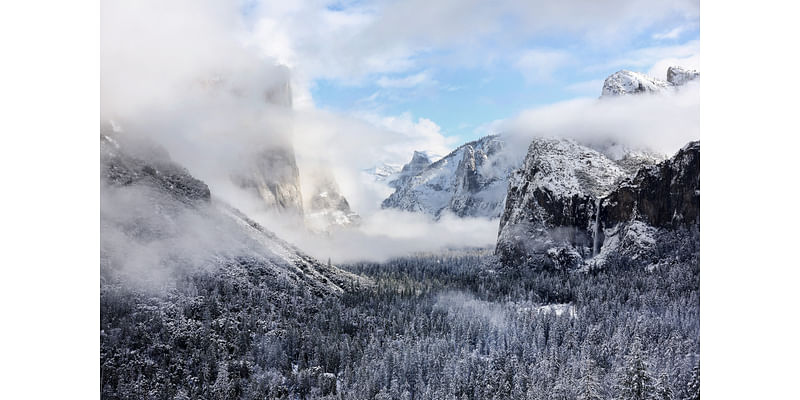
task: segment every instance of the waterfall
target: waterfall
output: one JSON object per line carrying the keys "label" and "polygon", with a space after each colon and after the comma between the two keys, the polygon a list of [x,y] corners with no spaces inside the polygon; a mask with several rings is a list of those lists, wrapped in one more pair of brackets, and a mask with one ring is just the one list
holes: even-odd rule
{"label": "waterfall", "polygon": [[594,231],[593,242],[592,257],[596,256],[599,252],[600,248],[600,235],[601,231],[600,226],[600,210],[602,199],[598,198],[596,201],[596,210]]}

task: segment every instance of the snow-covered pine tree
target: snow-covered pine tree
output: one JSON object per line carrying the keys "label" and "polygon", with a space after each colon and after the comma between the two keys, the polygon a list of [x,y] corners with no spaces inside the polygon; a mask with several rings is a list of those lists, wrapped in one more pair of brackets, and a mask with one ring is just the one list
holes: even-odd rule
{"label": "snow-covered pine tree", "polygon": [[602,399],[601,394],[601,386],[598,378],[594,361],[586,355],[582,361],[581,376],[579,382],[577,400],[598,400]]}
{"label": "snow-covered pine tree", "polygon": [[700,400],[700,367],[699,362],[693,367],[691,377],[687,385],[687,387],[685,399],[690,400]]}
{"label": "snow-covered pine tree", "polygon": [[659,378],[655,390],[655,400],[674,400],[674,395],[672,391],[668,376],[666,373],[662,373]]}
{"label": "snow-covered pine tree", "polygon": [[649,400],[654,393],[654,384],[644,357],[640,336],[637,334],[634,338],[631,348],[626,357],[624,366],[618,381],[617,389],[619,398],[625,400]]}

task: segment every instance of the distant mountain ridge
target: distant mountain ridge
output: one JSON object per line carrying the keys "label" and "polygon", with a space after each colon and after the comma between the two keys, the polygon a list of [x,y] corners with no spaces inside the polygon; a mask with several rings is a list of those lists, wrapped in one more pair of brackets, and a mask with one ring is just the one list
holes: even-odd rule
{"label": "distant mountain ridge", "polygon": [[401,170],[400,177],[394,183],[396,191],[382,202],[382,208],[391,208],[424,213],[437,218],[448,212],[461,217],[499,217],[502,210],[508,174],[517,166],[515,160],[509,159],[508,154],[503,151],[505,143],[499,135],[491,135],[462,145],[436,162],[430,163],[426,155],[416,151],[411,162],[404,167],[405,176]]}
{"label": "distant mountain ridge", "polygon": [[[509,179],[513,172],[522,165],[525,155],[517,156],[508,148],[505,137],[501,134],[487,136],[465,144],[433,163],[424,152],[415,152],[410,162],[403,166],[402,170],[385,178],[396,191],[382,202],[381,207],[423,213],[439,219],[446,212],[461,217],[499,218],[503,215]],[[639,73],[623,70],[611,75],[605,80],[602,97],[629,95],[648,93],[657,94],[667,92],[699,78],[699,72],[674,66],[667,69],[668,82]],[[654,165],[665,160],[668,156],[644,149],[632,148],[613,142],[581,143],[582,149],[591,149],[604,157],[593,157],[609,165],[608,170],[618,170],[619,177],[636,175],[640,168]],[[558,143],[569,143],[580,145],[576,142],[553,139]],[[545,143],[545,139],[533,139],[533,143]],[[564,157],[576,155],[564,150]]]}

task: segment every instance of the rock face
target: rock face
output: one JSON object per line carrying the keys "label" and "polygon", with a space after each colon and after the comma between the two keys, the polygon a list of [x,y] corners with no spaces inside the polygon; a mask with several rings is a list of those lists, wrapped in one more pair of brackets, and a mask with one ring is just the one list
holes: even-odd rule
{"label": "rock face", "polygon": [[670,66],[667,71],[667,81],[675,86],[679,86],[685,84],[685,83],[695,79],[699,79],[699,72],[692,70],[686,69],[682,67],[678,66]]}
{"label": "rock face", "polygon": [[668,67],[667,74],[667,81],[655,78],[636,72],[625,70],[621,70],[607,77],[604,83],[601,97],[604,97],[647,93],[652,94],[660,93],[672,90],[684,85],[688,82],[699,78],[699,72],[690,70],[677,66]]}
{"label": "rock face", "polygon": [[233,177],[234,182],[243,188],[253,190],[263,201],[266,209],[303,216],[303,202],[298,169],[293,148],[289,145],[283,146],[274,146],[263,149],[252,156],[251,167],[246,173]]}
{"label": "rock face", "polygon": [[313,191],[310,197],[305,216],[306,218],[306,226],[314,232],[329,232],[333,229],[354,226],[358,225],[361,220],[360,216],[351,209],[347,200],[341,193],[338,185],[334,177],[329,173],[324,170],[315,171],[312,176],[308,178],[313,180],[311,184]]}
{"label": "rock face", "polygon": [[[393,208],[407,211],[420,212],[439,218],[446,212],[461,216],[498,218],[502,212],[508,176],[518,163],[504,151],[505,143],[498,135],[491,135],[463,145],[436,162],[426,165],[427,157],[420,153],[415,153],[414,157],[401,174],[402,178],[394,181],[396,191],[382,202],[382,208]],[[404,171],[410,172],[404,176]]]}
{"label": "rock face", "polygon": [[699,142],[691,142],[670,159],[657,164],[643,167],[634,175],[602,154],[566,139],[535,139],[531,145],[523,167],[514,173],[510,180],[505,210],[501,219],[496,253],[505,265],[568,268],[603,265],[611,254],[623,254],[632,258],[646,258],[652,256],[659,236],[665,232],[699,225]]}
{"label": "rock face", "polygon": [[582,260],[592,256],[593,249],[594,225],[598,199],[608,194],[620,180],[626,176],[626,172],[612,160],[600,153],[568,139],[536,138],[531,144],[523,166],[511,175],[505,207],[501,220],[496,252],[504,264],[552,262],[561,267],[574,267],[580,265]]}
{"label": "rock face", "polygon": [[188,171],[172,162],[164,150],[154,145],[142,145],[104,134],[100,137],[101,165],[101,205],[100,209],[101,233],[101,288],[107,284],[146,288],[153,290],[173,286],[186,277],[207,273],[231,274],[232,281],[255,273],[277,290],[304,290],[320,296],[341,294],[345,288],[362,279],[331,266],[319,262],[278,237],[234,208],[213,198],[206,184],[190,175]]}
{"label": "rock face", "polygon": [[[303,213],[303,202],[298,169],[290,132],[283,132],[283,138],[271,138],[270,143],[254,150],[250,157],[248,169],[231,177],[242,188],[249,189],[256,193],[263,201],[265,209],[289,215],[295,215],[302,220]],[[288,108],[292,108],[292,99],[291,86],[287,76],[285,80],[275,82],[264,90],[263,97],[266,105]]]}
{"label": "rock face", "polygon": [[620,222],[637,219],[651,226],[662,228],[674,228],[684,225],[691,225],[699,222],[700,194],[700,142],[696,141],[688,144],[673,157],[657,165],[640,169],[634,177],[622,183],[617,189],[604,199],[601,211],[601,220],[606,227]]}

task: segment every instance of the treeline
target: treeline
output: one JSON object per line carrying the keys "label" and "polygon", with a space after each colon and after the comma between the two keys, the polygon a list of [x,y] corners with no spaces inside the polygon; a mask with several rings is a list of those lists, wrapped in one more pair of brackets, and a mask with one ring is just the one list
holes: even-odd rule
{"label": "treeline", "polygon": [[106,283],[101,289],[101,378],[103,399],[233,399],[237,398],[432,399],[699,399],[699,233],[693,230],[666,237],[659,245],[660,258],[667,261],[649,270],[632,259],[617,256],[605,269],[586,272],[502,268],[486,250],[408,257],[381,263],[360,263],[341,267],[372,278],[376,284],[368,289],[354,286],[340,297],[320,297],[301,291],[273,287],[275,283],[240,265],[226,265],[222,271],[190,277],[167,294],[156,295]]}

